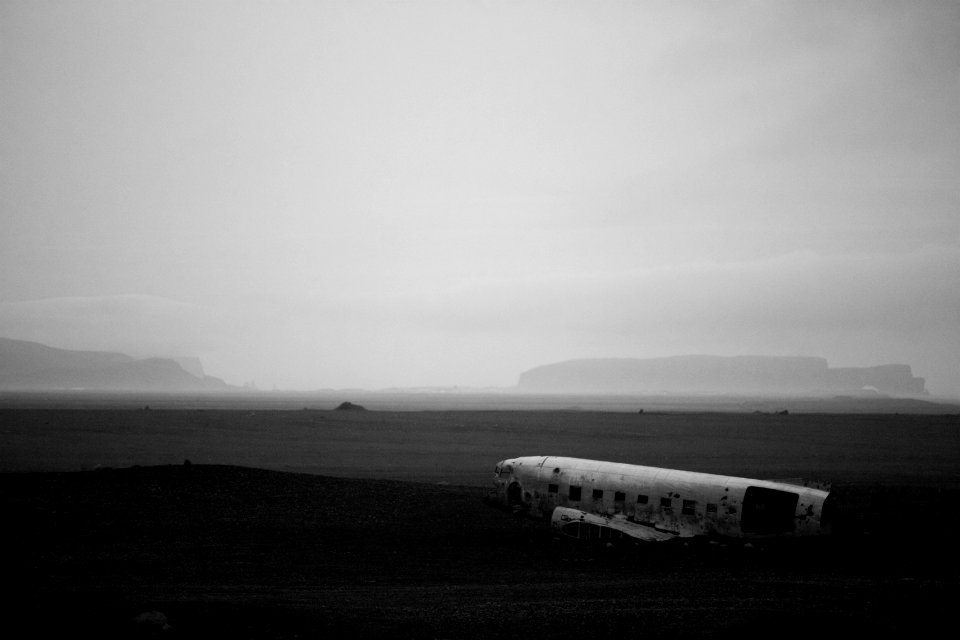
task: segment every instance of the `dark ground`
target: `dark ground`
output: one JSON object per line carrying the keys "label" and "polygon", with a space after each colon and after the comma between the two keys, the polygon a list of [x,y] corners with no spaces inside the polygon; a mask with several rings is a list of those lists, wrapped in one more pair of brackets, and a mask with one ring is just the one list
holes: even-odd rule
{"label": "dark ground", "polygon": [[180,464],[187,458],[194,463],[244,466],[331,476],[439,482],[469,486],[487,486],[497,460],[524,455],[562,455],[764,479],[803,477],[824,481],[960,488],[960,419],[959,415],[712,413],[629,412],[556,410],[396,411],[161,409],[96,410],[92,409],[10,409],[0,406],[0,471],[57,471]]}
{"label": "dark ground", "polygon": [[[66,472],[0,474],[0,502],[6,629],[21,627],[38,636],[303,638],[335,633],[349,637],[515,637],[604,636],[782,638],[843,633],[915,636],[952,626],[960,593],[959,500],[956,419],[887,417],[852,423],[846,435],[825,437],[843,423],[823,416],[776,422],[772,441],[755,435],[769,431],[745,418],[742,430],[710,416],[686,416],[683,429],[667,415],[640,443],[669,450],[661,441],[670,439],[680,458],[714,450],[710,465],[744,466],[726,453],[736,442],[755,466],[755,446],[792,471],[816,467],[806,447],[788,454],[772,445],[777,433],[791,443],[807,437],[828,465],[846,464],[852,481],[832,476],[843,510],[837,534],[828,540],[794,540],[752,545],[698,543],[594,548],[553,539],[544,524],[515,518],[481,504],[484,487],[377,479],[346,479],[223,465],[183,464]],[[385,439],[420,441],[421,429],[456,422],[479,427],[437,435],[442,439],[469,432],[481,435],[461,439],[463,451],[476,451],[495,425],[509,425],[489,448],[507,447],[516,455],[532,453],[523,442],[565,442],[570,426],[547,430],[557,416],[538,413],[385,417],[372,411],[365,418],[274,413],[279,441],[303,428],[299,421],[369,425]],[[55,446],[55,441],[83,421],[72,447],[90,447],[85,433],[136,412],[2,414],[5,444],[23,448],[31,424],[67,460],[71,444]],[[578,415],[579,421],[598,426],[583,447],[597,448],[597,438],[627,443],[629,416]],[[132,419],[149,435],[182,428],[183,413]],[[229,442],[234,453],[265,443],[258,430],[234,415],[249,440]],[[386,445],[401,467],[422,465],[424,457]],[[871,425],[882,437],[863,440],[860,459],[848,454]],[[888,461],[897,450],[904,451],[917,474]],[[375,449],[378,441],[361,430],[357,440]],[[492,463],[485,448],[477,464]],[[231,416],[204,417],[219,425]],[[113,442],[135,442],[129,434]],[[917,433],[929,441],[917,446]]]}

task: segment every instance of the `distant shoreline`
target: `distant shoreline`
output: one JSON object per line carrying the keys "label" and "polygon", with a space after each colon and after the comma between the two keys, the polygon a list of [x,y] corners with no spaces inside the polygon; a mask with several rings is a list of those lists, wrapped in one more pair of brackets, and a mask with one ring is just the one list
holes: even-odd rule
{"label": "distant shoreline", "polygon": [[742,413],[865,414],[960,415],[960,400],[932,397],[892,397],[880,395],[839,395],[835,396],[785,395],[626,395],[622,394],[526,393],[512,389],[436,391],[394,389],[373,391],[357,389],[306,391],[265,391],[185,392],[72,390],[54,391],[0,391],[0,409],[74,409],[119,410],[144,409],[293,410],[332,410],[345,401],[360,404],[371,411],[525,411],[601,411],[631,413]]}

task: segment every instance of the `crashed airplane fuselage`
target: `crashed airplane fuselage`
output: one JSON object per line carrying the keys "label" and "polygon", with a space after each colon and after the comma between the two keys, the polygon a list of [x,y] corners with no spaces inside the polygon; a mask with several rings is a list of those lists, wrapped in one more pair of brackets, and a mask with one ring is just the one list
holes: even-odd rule
{"label": "crashed airplane fuselage", "polygon": [[493,489],[487,499],[488,503],[550,522],[556,533],[579,539],[615,540],[625,538],[645,542],[655,542],[699,536],[718,536],[740,538],[822,535],[830,532],[832,504],[827,491],[794,484],[628,464],[552,456],[530,456],[504,460],[496,464]]}

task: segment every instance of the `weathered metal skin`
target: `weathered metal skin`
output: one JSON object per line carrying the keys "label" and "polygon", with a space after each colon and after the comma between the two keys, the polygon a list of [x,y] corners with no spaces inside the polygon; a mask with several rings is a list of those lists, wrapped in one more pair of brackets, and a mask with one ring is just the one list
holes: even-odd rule
{"label": "weathered metal skin", "polygon": [[[495,468],[494,487],[487,499],[490,504],[549,521],[556,508],[563,517],[553,518],[553,528],[563,534],[582,530],[568,525],[578,519],[593,526],[580,525],[583,531],[606,528],[643,541],[661,541],[675,537],[716,536],[739,538],[820,535],[830,533],[831,508],[828,491],[793,484],[619,463],[550,456],[527,456],[500,461]],[[669,533],[673,536],[655,535],[654,531]]]}

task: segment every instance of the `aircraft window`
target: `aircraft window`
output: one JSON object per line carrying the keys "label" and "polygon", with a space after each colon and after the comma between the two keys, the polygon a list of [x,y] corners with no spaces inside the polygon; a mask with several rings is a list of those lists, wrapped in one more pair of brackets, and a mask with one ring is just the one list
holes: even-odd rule
{"label": "aircraft window", "polygon": [[660,499],[660,506],[668,508],[672,507],[672,499],[668,497],[665,497]]}
{"label": "aircraft window", "polygon": [[569,499],[572,501],[577,501],[581,500],[581,487],[577,486],[569,486]]}
{"label": "aircraft window", "polygon": [[695,515],[696,504],[696,500],[683,500],[682,513],[684,515]]}
{"label": "aircraft window", "polygon": [[637,503],[640,504],[647,504],[649,500],[648,496],[646,495],[642,495],[642,494],[637,496]]}
{"label": "aircraft window", "polygon": [[620,491],[616,491],[615,493],[614,500],[616,502],[624,502],[625,500],[625,493]]}
{"label": "aircraft window", "polygon": [[594,500],[602,500],[603,496],[603,490],[599,489],[594,489],[592,493],[592,496]]}
{"label": "aircraft window", "polygon": [[558,493],[558,485],[556,484],[549,484],[548,487],[548,493],[554,494]]}
{"label": "aircraft window", "polygon": [[708,514],[716,514],[717,512],[717,504],[709,503],[707,503],[706,508],[707,515]]}

